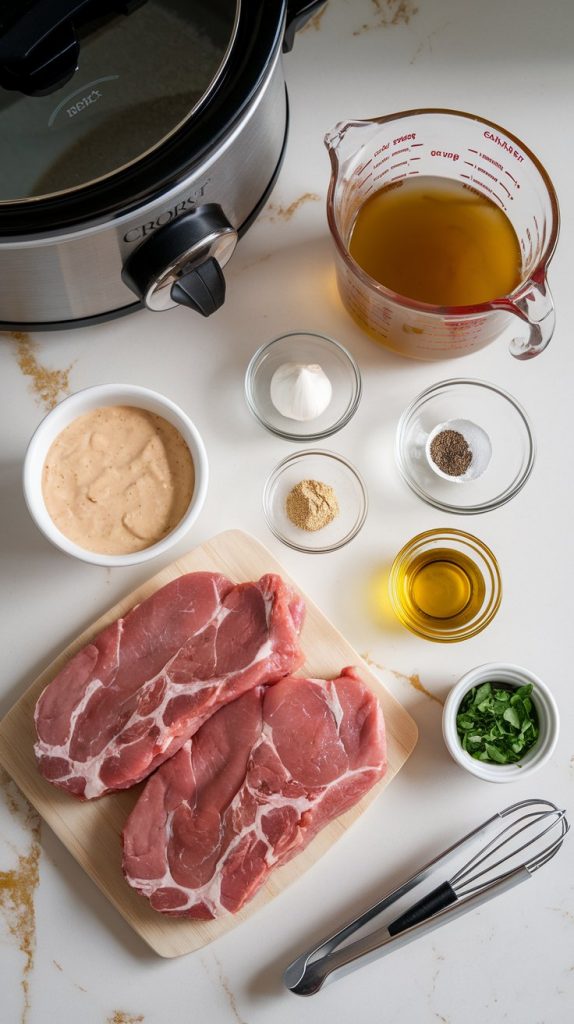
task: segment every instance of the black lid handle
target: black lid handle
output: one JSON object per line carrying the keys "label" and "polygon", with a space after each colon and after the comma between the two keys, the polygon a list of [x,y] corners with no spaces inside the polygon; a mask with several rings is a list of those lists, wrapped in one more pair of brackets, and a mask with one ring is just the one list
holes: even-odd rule
{"label": "black lid handle", "polygon": [[28,95],[44,95],[54,91],[71,78],[77,68],[80,48],[76,27],[91,20],[119,13],[128,15],[147,0],[39,0],[36,4],[24,12],[0,38],[0,85],[7,89],[19,91]]}
{"label": "black lid handle", "polygon": [[283,45],[283,52],[289,52],[293,49],[295,35],[325,3],[325,0],[293,0],[288,0],[287,7],[287,19]]}

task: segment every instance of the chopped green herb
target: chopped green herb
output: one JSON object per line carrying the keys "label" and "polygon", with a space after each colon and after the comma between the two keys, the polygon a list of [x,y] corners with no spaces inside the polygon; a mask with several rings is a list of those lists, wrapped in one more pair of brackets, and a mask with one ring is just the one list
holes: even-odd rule
{"label": "chopped green herb", "polygon": [[458,733],[463,749],[476,759],[484,762],[503,764],[516,763],[537,741],[539,734],[538,716],[530,696],[533,686],[529,684],[510,690],[503,684],[487,682],[470,690],[465,696],[459,708],[456,721]]}

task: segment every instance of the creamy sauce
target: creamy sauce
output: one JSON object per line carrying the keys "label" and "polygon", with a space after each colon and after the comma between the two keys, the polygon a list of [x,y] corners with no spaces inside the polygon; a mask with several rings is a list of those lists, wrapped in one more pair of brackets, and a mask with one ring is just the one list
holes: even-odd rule
{"label": "creamy sauce", "polygon": [[43,494],[48,512],[58,529],[68,538],[87,550],[110,555],[133,553],[153,545],[172,531],[186,512],[194,490],[194,466],[190,452],[179,431],[163,418],[139,408],[124,406],[109,406],[96,409],[74,420],[57,436],[50,449],[43,468]]}

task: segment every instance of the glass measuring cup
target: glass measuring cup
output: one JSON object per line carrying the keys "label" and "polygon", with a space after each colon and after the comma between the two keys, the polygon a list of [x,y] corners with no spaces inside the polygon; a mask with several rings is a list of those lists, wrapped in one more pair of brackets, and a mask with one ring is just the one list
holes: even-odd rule
{"label": "glass measuring cup", "polygon": [[[554,306],[545,275],[557,242],[560,212],[555,191],[545,168],[520,140],[504,129],[477,116],[448,109],[418,109],[369,120],[342,122],[324,137],[332,169],[327,201],[328,224],[335,243],[335,260],[339,293],[348,312],[375,340],[402,355],[429,360],[464,355],[488,345],[518,318],[521,326],[509,345],[512,356],[526,360],[539,354],[551,340],[555,323]],[[349,254],[348,245],[357,212],[372,191],[414,175],[430,175],[457,180],[495,202],[507,214],[519,241],[522,260],[521,282],[511,293],[473,306],[436,306],[399,295],[370,277]]]}

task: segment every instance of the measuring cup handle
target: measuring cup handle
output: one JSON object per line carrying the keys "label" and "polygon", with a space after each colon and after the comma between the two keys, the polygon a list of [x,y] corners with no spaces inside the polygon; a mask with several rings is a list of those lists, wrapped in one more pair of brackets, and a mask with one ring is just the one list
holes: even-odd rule
{"label": "measuring cup handle", "polygon": [[537,278],[533,277],[523,286],[516,297],[498,300],[493,304],[496,308],[505,309],[521,319],[528,327],[524,333],[512,339],[509,346],[510,353],[517,359],[524,360],[532,358],[544,350],[552,338],[555,326],[555,313],[553,300],[544,274]]}

